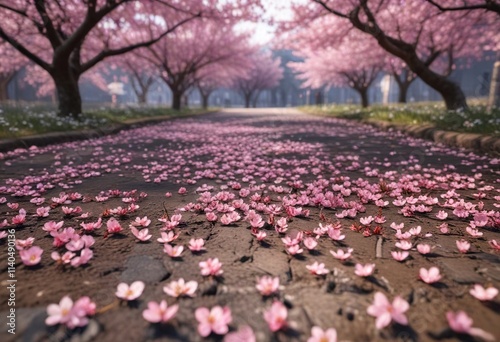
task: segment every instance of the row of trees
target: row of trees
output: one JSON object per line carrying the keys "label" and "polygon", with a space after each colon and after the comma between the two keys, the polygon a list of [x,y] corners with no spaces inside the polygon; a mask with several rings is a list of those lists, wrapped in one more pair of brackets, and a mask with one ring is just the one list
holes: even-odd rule
{"label": "row of trees", "polygon": [[[128,73],[130,83],[140,103],[146,101],[147,93],[155,81],[161,80],[171,89],[173,97],[173,108],[180,109],[182,97],[189,88],[198,87],[206,106],[211,92],[220,86],[235,86],[247,100],[247,105],[256,98],[261,90],[276,85],[283,71],[279,68],[279,61],[273,60],[270,54],[262,51],[260,47],[249,44],[249,35],[235,31],[235,25],[243,20],[255,20],[257,11],[261,8],[260,0],[150,0],[146,1],[116,0],[0,0],[0,66],[0,86],[6,85],[15,71],[27,66],[29,83],[38,85],[43,94],[55,90],[58,100],[60,114],[78,116],[82,111],[79,81],[85,78],[101,88],[106,88],[106,77],[118,69]],[[7,96],[4,86],[0,100]]]}
{"label": "row of trees", "polygon": [[442,95],[448,109],[453,110],[467,108],[465,95],[459,85],[448,78],[459,61],[466,65],[475,59],[480,59],[489,51],[498,51],[500,47],[500,20],[497,1],[487,0],[434,1],[398,0],[357,0],[349,1],[327,0],[311,0],[294,5],[294,21],[283,24],[282,30],[287,36],[284,44],[304,59],[303,63],[290,64],[305,81],[305,85],[318,88],[322,86],[348,86],[359,92],[363,106],[368,106],[367,90],[380,72],[392,74],[400,90],[399,101],[405,102],[408,89],[417,76]]}

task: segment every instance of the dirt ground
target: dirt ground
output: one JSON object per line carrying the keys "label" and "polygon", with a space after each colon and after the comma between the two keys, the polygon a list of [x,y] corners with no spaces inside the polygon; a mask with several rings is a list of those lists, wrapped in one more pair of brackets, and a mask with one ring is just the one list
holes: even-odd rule
{"label": "dirt ground", "polygon": [[[0,194],[7,202],[0,205],[0,221],[11,221],[21,207],[27,211],[26,222],[16,228],[16,239],[36,238],[34,244],[44,250],[40,265],[25,266],[17,255],[16,274],[16,336],[8,335],[5,321],[8,311],[7,239],[0,240],[0,341],[218,341],[224,338],[214,334],[205,339],[198,334],[194,311],[199,307],[228,306],[232,313],[231,331],[249,324],[259,341],[306,341],[311,335],[311,327],[335,328],[341,341],[475,341],[471,336],[448,332],[446,312],[463,310],[474,320],[473,324],[500,339],[500,296],[483,303],[468,293],[474,284],[500,288],[500,256],[488,243],[494,239],[499,242],[500,159],[452,149],[392,132],[385,132],[354,122],[308,116],[292,110],[281,109],[233,110],[193,118],[177,119],[84,141],[9,152],[0,156]],[[130,197],[139,207],[135,212],[116,217],[124,229],[122,234],[107,236],[105,224],[91,234],[94,238],[93,257],[88,264],[77,267],[57,265],[50,257],[52,251],[64,252],[64,248],[53,248],[53,238],[42,228],[47,221],[64,221],[64,226],[80,230],[80,222],[107,221],[110,209],[128,206]],[[238,200],[256,210],[267,222],[273,209],[275,221],[281,217],[288,217],[288,232],[280,235],[270,223],[260,229],[268,234],[262,243],[254,237],[242,210],[236,209],[242,219],[230,225],[220,223],[224,208],[217,213],[219,220],[214,224],[208,221],[199,200],[204,191],[209,191],[213,201],[231,206]],[[71,330],[59,325],[52,327],[45,326],[46,307],[66,295],[74,299],[87,295],[97,304],[97,311],[87,327]],[[391,300],[398,295],[410,303],[407,326],[395,324],[380,330],[375,329],[375,318],[366,313],[375,293],[381,291]],[[312,237],[314,228],[339,221],[345,240],[335,242],[326,235],[320,236],[316,249],[292,256],[287,253],[281,238],[301,231]],[[483,237],[473,237],[465,231],[473,217],[461,218],[453,214],[453,208],[443,206],[450,191],[477,208],[481,201],[491,220],[479,229]],[[32,198],[45,197],[44,207],[62,192],[79,192],[83,197],[66,205],[89,213],[88,219],[64,214],[61,205],[52,205],[49,217],[37,218]],[[180,234],[174,244],[186,247],[180,258],[174,259],[164,253],[159,239],[165,214],[181,213],[182,219],[175,231]],[[148,302],[163,300],[180,305],[176,317],[166,324],[151,324],[141,317]],[[390,228],[391,222],[404,223],[403,232],[420,225],[422,233],[409,239],[413,246],[407,260],[398,263],[391,255],[397,241],[395,229]],[[288,308],[288,328],[271,333],[262,315],[276,299]],[[163,286],[180,278],[197,281],[199,285],[194,298],[172,298],[163,293]],[[128,303],[118,300],[115,293],[118,283],[142,280],[147,286],[138,300]],[[397,197],[417,199],[416,206],[431,198],[437,199],[428,212],[417,212],[405,217],[394,203]],[[147,242],[138,242],[128,227],[137,216],[152,219],[149,230],[153,237]],[[279,277],[281,286],[278,294],[264,298],[255,287],[257,278],[266,275]],[[216,257],[222,262],[223,276],[216,278],[202,277],[198,262]],[[380,234],[366,236],[350,227],[361,227],[360,218],[385,215],[385,223],[371,225],[371,232],[380,225]],[[295,206],[311,211],[308,216],[291,217],[286,213],[287,199],[302,197],[309,198],[309,203]],[[438,266],[443,278],[433,285],[419,280],[419,269]],[[347,207],[325,207],[317,202],[330,191]],[[374,274],[366,279],[354,274],[356,263],[376,265]],[[191,238],[204,238],[206,251],[195,255],[186,248]],[[329,250],[353,248],[352,258],[345,263],[335,259]],[[305,266],[321,261],[330,272],[324,276],[312,275]],[[455,243],[459,238],[471,242],[470,252],[459,253]],[[335,216],[355,205],[362,206],[354,218]],[[414,248],[419,243],[432,245],[432,253],[423,256]],[[96,201],[95,196],[109,194],[111,190],[120,190],[103,202]],[[439,210],[447,212],[449,217],[443,221],[435,217]],[[449,233],[443,234],[437,226],[448,223]],[[215,196],[222,191],[230,192],[229,199]],[[240,197],[240,189],[249,189],[250,196]],[[19,209],[12,210],[7,203],[19,203]],[[375,199],[389,202],[384,206],[375,205]],[[186,187],[186,194],[177,193],[181,187]]]}

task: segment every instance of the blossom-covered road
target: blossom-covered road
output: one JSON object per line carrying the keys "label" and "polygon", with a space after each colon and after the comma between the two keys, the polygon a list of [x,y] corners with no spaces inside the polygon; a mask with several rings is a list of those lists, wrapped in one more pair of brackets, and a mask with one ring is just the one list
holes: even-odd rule
{"label": "blossom-covered road", "polygon": [[[500,159],[452,149],[350,121],[308,116],[290,109],[234,109],[208,115],[172,120],[111,135],[56,146],[36,147],[0,154],[0,200],[1,340],[98,341],[253,341],[341,341],[464,341],[500,339],[500,300],[496,290],[500,287]],[[10,308],[15,300],[15,335],[8,333]],[[8,264],[15,237],[15,262]],[[9,290],[13,278],[15,282],[14,298]]]}

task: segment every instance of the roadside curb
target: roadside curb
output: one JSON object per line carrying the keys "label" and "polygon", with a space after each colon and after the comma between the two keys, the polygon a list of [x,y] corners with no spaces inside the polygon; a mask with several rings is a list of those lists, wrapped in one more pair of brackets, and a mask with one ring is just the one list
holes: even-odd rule
{"label": "roadside curb", "polygon": [[434,126],[429,124],[425,125],[417,125],[397,124],[388,122],[371,120],[359,120],[342,117],[337,117],[326,114],[301,111],[303,113],[315,116],[319,116],[327,118],[333,118],[359,122],[386,131],[398,131],[413,137],[424,139],[443,144],[452,147],[457,147],[472,150],[479,153],[484,153],[496,156],[500,156],[500,137],[496,137],[489,135],[470,133],[464,133],[440,130]]}
{"label": "roadside curb", "polygon": [[487,153],[495,155],[500,155],[500,138],[488,135],[469,133],[464,133],[440,130],[431,125],[407,125],[376,121],[359,121],[365,123],[377,128],[387,131],[395,130],[409,135],[413,137],[429,140],[452,147],[458,147],[476,151],[482,153]]}
{"label": "roadside curb", "polygon": [[162,117],[156,117],[141,119],[133,119],[128,122],[117,124],[113,124],[107,127],[77,131],[59,132],[55,132],[17,138],[1,140],[0,143],[0,152],[6,152],[20,148],[28,149],[32,146],[40,147],[52,144],[83,140],[116,134],[121,131],[141,127],[147,125],[179,118],[187,118],[212,113],[216,111],[207,111],[202,113],[190,114],[174,115]]}

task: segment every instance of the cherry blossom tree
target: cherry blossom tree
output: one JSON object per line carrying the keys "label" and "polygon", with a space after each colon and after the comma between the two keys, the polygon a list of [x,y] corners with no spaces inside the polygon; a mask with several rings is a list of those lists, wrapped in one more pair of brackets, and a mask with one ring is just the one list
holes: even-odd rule
{"label": "cherry blossom tree", "polygon": [[466,15],[455,12],[442,13],[436,7],[426,2],[401,1],[397,0],[384,1],[380,0],[374,1],[360,0],[345,2],[330,0],[312,0],[306,5],[296,5],[295,10],[295,24],[309,25],[316,20],[322,20],[325,16],[332,15],[339,19],[337,27],[324,27],[323,38],[332,40],[331,36],[338,37],[352,29],[359,30],[376,41],[381,48],[402,60],[410,70],[442,95],[448,109],[467,108],[465,96],[459,85],[448,78],[458,58],[479,58],[483,51],[483,46],[493,39],[495,30],[499,24],[493,20],[491,16],[479,12]]}
{"label": "cherry blossom tree", "polygon": [[196,86],[202,98],[202,106],[204,109],[208,109],[209,97],[216,89],[224,87],[231,87],[235,80],[245,74],[247,69],[249,68],[249,60],[246,55],[235,55],[231,63],[219,63],[208,66],[200,71],[197,76]]}
{"label": "cherry blossom tree", "polygon": [[143,58],[160,70],[159,76],[172,91],[172,109],[180,110],[183,95],[192,87],[199,84],[204,74],[204,69],[214,65],[223,65],[228,68],[236,61],[240,60],[249,54],[246,34],[236,34],[233,28],[234,22],[229,22],[215,18],[204,18],[185,25],[161,40],[156,44],[149,47],[142,52]]}
{"label": "cherry blossom tree", "polygon": [[152,45],[182,25],[200,16],[204,8],[218,5],[216,0],[206,1],[201,0],[185,1],[153,1],[105,0],[101,1],[93,0],[84,1],[76,0],[39,0],[35,1],[7,0],[0,2],[0,15],[2,19],[0,26],[0,38],[10,44],[28,59],[49,73],[55,84],[59,103],[59,111],[61,115],[71,115],[78,116],[82,110],[78,81],[81,75],[106,58],[123,54],[138,48]]}
{"label": "cherry blossom tree", "polygon": [[240,94],[244,99],[246,108],[249,108],[251,104],[255,107],[261,92],[264,90],[272,88],[278,85],[283,75],[283,70],[280,66],[280,59],[276,58],[274,59],[269,51],[256,51],[251,57],[251,66],[245,75],[242,75],[235,80],[233,86]]}
{"label": "cherry blossom tree", "polygon": [[304,58],[304,63],[290,63],[290,67],[300,73],[299,78],[305,80],[303,87],[319,88],[323,86],[348,86],[355,90],[360,96],[362,107],[368,107],[369,103],[368,94],[368,90],[378,75],[384,69],[386,53],[370,40],[356,31],[351,31],[349,37],[334,48],[307,50],[300,50],[295,53]]}
{"label": "cherry blossom tree", "polygon": [[157,80],[159,75],[158,68],[154,65],[142,57],[140,49],[139,51],[133,51],[113,59],[109,62],[113,63],[113,68],[119,68],[120,70],[128,75],[127,80],[137,98],[137,102],[142,105],[147,103],[147,97],[148,93]]}

